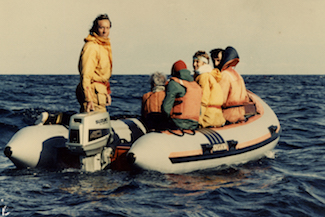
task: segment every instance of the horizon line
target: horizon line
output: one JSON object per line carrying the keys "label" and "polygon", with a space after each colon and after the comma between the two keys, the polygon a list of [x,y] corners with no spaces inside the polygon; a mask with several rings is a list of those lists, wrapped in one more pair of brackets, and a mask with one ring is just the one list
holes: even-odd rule
{"label": "horizon line", "polygon": [[[0,76],[3,75],[24,75],[28,76],[33,75],[52,75],[50,76],[59,75],[70,75],[68,76],[72,75],[79,76],[79,74],[1,74],[0,72]],[[325,73],[323,74],[309,74],[311,73],[306,74],[302,74],[298,73],[300,74],[240,74],[243,75],[259,75],[263,76],[268,75],[325,75]],[[122,75],[152,75],[150,74],[112,74],[112,76],[120,75],[124,76]],[[170,74],[166,75],[169,76],[169,75]]]}

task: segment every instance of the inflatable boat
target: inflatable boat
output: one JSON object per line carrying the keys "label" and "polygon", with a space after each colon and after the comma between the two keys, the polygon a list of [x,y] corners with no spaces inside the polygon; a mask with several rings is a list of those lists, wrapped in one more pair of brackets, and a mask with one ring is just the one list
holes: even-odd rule
{"label": "inflatable boat", "polygon": [[197,170],[212,168],[222,165],[240,164],[261,158],[276,146],[278,142],[280,134],[280,125],[277,117],[270,107],[254,94],[254,98],[257,99],[260,106],[260,113],[248,118],[246,122],[228,125],[217,128],[202,128],[193,132],[189,131],[175,131],[151,132],[135,141],[128,153],[128,159],[130,163],[142,169],[158,171],[164,173],[185,173]]}
{"label": "inflatable boat", "polygon": [[110,168],[120,170],[126,170],[134,168],[157,171],[163,173],[185,173],[217,167],[221,165],[239,164],[262,158],[277,145],[280,135],[280,125],[277,117],[270,107],[256,95],[251,93],[255,100],[259,105],[259,112],[247,118],[246,122],[232,124],[217,128],[201,128],[193,131],[181,130],[170,130],[154,132],[148,132],[145,125],[138,118],[131,118],[111,120],[109,114],[96,112],[77,114],[72,115],[68,126],[56,123],[48,124],[40,124],[23,128],[16,133],[5,147],[4,154],[19,168],[76,168],[91,172]]}
{"label": "inflatable boat", "polygon": [[37,124],[32,126],[28,126],[18,131],[10,140],[4,149],[4,153],[14,164],[18,168],[40,168],[53,169],[76,168],[91,172],[108,168],[112,164],[113,154],[119,153],[119,159],[114,158],[114,166],[121,157],[121,151],[126,149],[120,148],[119,152],[115,150],[117,146],[131,147],[135,140],[144,135],[147,131],[143,124],[136,118],[132,118],[116,120],[110,120],[109,112],[91,112],[89,113],[75,114],[70,117],[69,125],[57,123],[59,118],[55,116],[54,120],[44,124]]}

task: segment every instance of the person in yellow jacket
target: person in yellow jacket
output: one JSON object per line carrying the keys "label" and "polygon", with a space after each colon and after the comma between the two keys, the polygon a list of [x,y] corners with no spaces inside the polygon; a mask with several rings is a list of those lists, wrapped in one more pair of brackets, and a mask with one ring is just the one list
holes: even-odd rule
{"label": "person in yellow jacket", "polygon": [[78,101],[81,107],[79,112],[84,112],[97,111],[106,112],[106,106],[111,104],[110,89],[109,79],[110,79],[112,72],[112,57],[111,46],[109,36],[111,26],[111,22],[107,14],[100,15],[93,21],[93,25],[89,32],[90,33],[85,39],[85,43],[81,52],[79,62],[80,83],[77,85],[76,93]]}
{"label": "person in yellow jacket", "polygon": [[202,127],[219,127],[224,125],[226,121],[223,115],[221,107],[223,103],[223,93],[221,87],[218,82],[221,80],[221,72],[217,69],[213,69],[209,64],[209,58],[208,54],[204,51],[199,51],[194,54],[193,59],[193,65],[195,73],[194,77],[196,82],[201,86],[203,93],[201,104],[201,112],[200,116],[199,123]]}

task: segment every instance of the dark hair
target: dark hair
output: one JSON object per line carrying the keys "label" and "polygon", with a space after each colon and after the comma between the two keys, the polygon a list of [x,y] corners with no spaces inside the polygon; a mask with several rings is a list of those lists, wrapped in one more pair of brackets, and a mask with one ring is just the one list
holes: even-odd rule
{"label": "dark hair", "polygon": [[112,27],[112,23],[109,18],[107,14],[102,14],[98,16],[97,17],[93,22],[93,25],[91,29],[89,31],[90,34],[95,33],[93,32],[97,33],[98,27],[98,22],[99,20],[103,20],[107,19],[110,23],[110,28]]}
{"label": "dark hair", "polygon": [[220,48],[216,48],[218,49],[214,49],[210,51],[211,60],[212,59],[217,58],[219,53],[222,52],[224,52],[224,50]]}

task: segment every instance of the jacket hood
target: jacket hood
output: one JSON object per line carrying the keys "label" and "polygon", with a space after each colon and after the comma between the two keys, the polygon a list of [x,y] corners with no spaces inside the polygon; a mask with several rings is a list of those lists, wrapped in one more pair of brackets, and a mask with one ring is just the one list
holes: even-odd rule
{"label": "jacket hood", "polygon": [[223,54],[222,59],[218,68],[222,71],[226,69],[231,66],[236,66],[238,64],[239,60],[239,56],[237,52],[233,47],[229,46],[225,49],[225,50]]}
{"label": "jacket hood", "polygon": [[176,77],[183,80],[190,81],[194,81],[190,71],[186,69],[183,69],[177,72],[174,71],[172,74],[173,77]]}
{"label": "jacket hood", "polygon": [[105,45],[109,45],[110,47],[110,39],[108,38],[103,38],[99,36],[95,33],[91,34],[90,34],[83,40],[86,42],[92,41],[97,43],[98,44]]}

